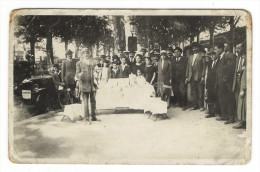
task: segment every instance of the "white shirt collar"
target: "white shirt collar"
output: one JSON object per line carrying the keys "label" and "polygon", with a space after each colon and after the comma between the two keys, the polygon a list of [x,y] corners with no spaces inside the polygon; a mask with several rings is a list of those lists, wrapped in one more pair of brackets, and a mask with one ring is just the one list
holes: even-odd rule
{"label": "white shirt collar", "polygon": [[224,52],[220,55],[220,59],[222,59],[223,55],[224,57],[225,52]]}
{"label": "white shirt collar", "polygon": [[117,72],[119,70],[117,69],[111,69],[115,72]]}

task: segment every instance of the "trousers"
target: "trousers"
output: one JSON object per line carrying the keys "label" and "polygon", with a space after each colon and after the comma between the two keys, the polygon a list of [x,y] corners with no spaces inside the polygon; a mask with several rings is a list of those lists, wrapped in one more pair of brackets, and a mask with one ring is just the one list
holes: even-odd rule
{"label": "trousers", "polygon": [[181,107],[185,107],[187,104],[187,89],[185,83],[185,81],[175,81],[173,85],[173,89],[175,97],[175,98],[177,102]]}
{"label": "trousers", "polygon": [[231,89],[228,88],[226,83],[220,83],[219,82],[217,91],[218,93],[218,100],[220,107],[221,117],[227,119],[234,119],[235,117],[235,98],[233,93]]}
{"label": "trousers", "polygon": [[96,92],[82,92],[83,103],[84,109],[84,115],[86,119],[89,118],[89,103],[88,103],[90,99],[91,111],[91,115],[92,119],[95,119],[96,117],[96,100],[95,98]]}
{"label": "trousers", "polygon": [[203,108],[203,101],[204,101],[203,99],[202,86],[200,81],[195,81],[192,77],[190,82],[191,86],[191,92],[193,103],[193,107],[196,107]]}

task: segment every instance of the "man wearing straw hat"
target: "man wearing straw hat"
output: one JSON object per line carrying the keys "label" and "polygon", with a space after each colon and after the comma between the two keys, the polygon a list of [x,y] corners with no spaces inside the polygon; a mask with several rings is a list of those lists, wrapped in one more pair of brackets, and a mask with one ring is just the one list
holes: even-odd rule
{"label": "man wearing straw hat", "polygon": [[83,102],[84,110],[84,117],[86,121],[90,120],[89,109],[88,101],[90,100],[91,108],[91,117],[92,121],[101,121],[96,118],[96,101],[95,97],[97,86],[94,81],[95,80],[94,75],[96,65],[97,65],[95,60],[91,58],[89,49],[85,48],[84,47],[81,51],[81,61],[77,62],[76,67],[76,74],[79,79],[79,88],[82,93]]}
{"label": "man wearing straw hat", "polygon": [[189,57],[187,66],[186,71],[186,76],[185,84],[190,83],[191,89],[191,93],[193,101],[193,108],[189,109],[191,110],[195,110],[199,108],[200,108],[201,111],[203,111],[203,102],[202,83],[204,82],[205,70],[205,59],[204,59],[202,54],[199,50],[201,47],[201,45],[196,42],[195,42],[191,44],[192,48],[192,51],[193,53],[194,54]]}

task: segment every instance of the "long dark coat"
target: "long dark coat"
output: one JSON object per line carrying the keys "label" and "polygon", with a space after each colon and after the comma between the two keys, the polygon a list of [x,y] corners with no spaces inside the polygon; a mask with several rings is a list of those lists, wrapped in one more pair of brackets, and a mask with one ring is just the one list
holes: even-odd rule
{"label": "long dark coat", "polygon": [[213,61],[211,60],[210,60],[207,65],[208,71],[206,81],[206,87],[208,95],[208,97],[207,102],[210,103],[214,103],[217,101],[217,97],[216,80],[216,71],[218,63],[218,59],[215,63],[213,67],[212,65]]}
{"label": "long dark coat", "polygon": [[75,80],[74,79],[76,71],[76,66],[74,61],[72,60],[65,60],[67,61],[63,61],[61,70],[62,82],[65,82],[67,84],[75,84]]}
{"label": "long dark coat", "polygon": [[89,64],[87,64],[86,60],[82,60],[78,62],[77,61],[76,68],[76,74],[79,79],[79,87],[82,92],[91,92],[96,91],[96,85],[94,81],[94,73],[95,71],[96,61],[92,59],[89,59]]}
{"label": "long dark coat", "polygon": [[228,118],[230,119],[234,118],[235,110],[235,99],[234,95],[232,91],[233,78],[234,74],[234,68],[235,66],[233,56],[231,59],[231,56],[224,55],[221,59],[219,59],[216,72],[216,84],[218,95],[218,99],[220,107],[221,112],[221,116],[224,118]]}
{"label": "long dark coat", "polygon": [[163,82],[164,85],[171,85],[170,82],[170,81],[172,78],[172,64],[170,60],[165,59],[164,61],[164,65],[162,68],[162,60],[161,58],[158,62],[158,77],[157,82]]}

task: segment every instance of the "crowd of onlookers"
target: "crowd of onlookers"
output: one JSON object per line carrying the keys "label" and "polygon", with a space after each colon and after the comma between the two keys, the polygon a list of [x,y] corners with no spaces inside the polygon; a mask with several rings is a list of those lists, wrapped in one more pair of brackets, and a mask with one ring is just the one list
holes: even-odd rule
{"label": "crowd of onlookers", "polygon": [[[179,106],[184,110],[194,110],[199,109],[206,112],[206,118],[220,116],[215,120],[223,121],[227,124],[234,123],[237,119],[241,122],[233,128],[246,128],[246,47],[243,43],[236,45],[236,54],[233,54],[228,43],[218,43],[206,52],[200,44],[194,42],[191,46],[192,51],[188,57],[182,56],[183,50],[179,47],[172,48],[170,47],[165,50],[154,49],[149,55],[146,49],[142,48],[140,53],[124,51],[119,51],[119,55],[108,56],[102,55],[98,58],[91,58],[90,53],[88,49],[82,49],[81,59],[77,64],[73,63],[72,58],[73,52],[69,50],[65,53],[68,59],[62,63],[60,75],[61,81],[58,76],[59,66],[54,64],[55,71],[53,75],[54,82],[57,86],[62,85],[70,89],[72,94],[78,84],[82,92],[87,94],[82,99],[86,101],[90,98],[91,104],[95,110],[95,95],[93,94],[96,90],[95,86],[99,83],[105,83],[110,79],[123,78],[127,78],[131,75],[136,75],[145,79],[148,84],[154,85],[157,90],[156,83],[162,83],[163,85],[171,87],[174,95],[171,99],[171,104]],[[188,103],[188,97],[191,97],[192,102]],[[98,73],[95,77],[94,68]],[[85,112],[88,117],[88,109]],[[91,118],[96,119],[95,115]],[[93,110],[92,115],[96,113]],[[190,96],[186,96],[188,92]]]}

